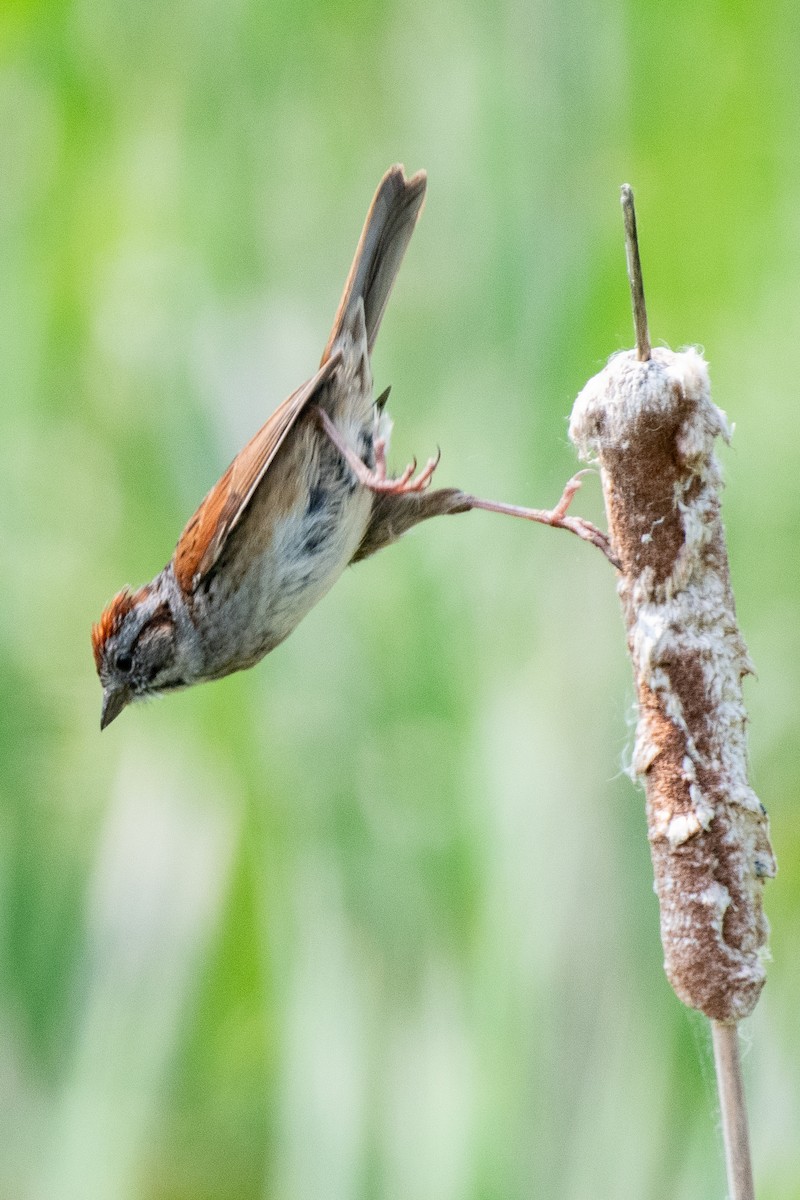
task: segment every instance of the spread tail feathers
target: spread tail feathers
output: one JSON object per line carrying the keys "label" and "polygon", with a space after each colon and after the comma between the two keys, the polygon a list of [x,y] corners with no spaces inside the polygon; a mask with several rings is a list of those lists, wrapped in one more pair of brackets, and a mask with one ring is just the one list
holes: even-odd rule
{"label": "spread tail feathers", "polygon": [[387,301],[400,265],[424,201],[426,182],[425,172],[421,171],[406,180],[402,166],[396,165],[389,169],[381,181],[370,207],[334,322],[330,337],[322,357],[322,364],[329,358],[336,341],[351,315],[354,304],[363,299],[368,349],[372,351]]}

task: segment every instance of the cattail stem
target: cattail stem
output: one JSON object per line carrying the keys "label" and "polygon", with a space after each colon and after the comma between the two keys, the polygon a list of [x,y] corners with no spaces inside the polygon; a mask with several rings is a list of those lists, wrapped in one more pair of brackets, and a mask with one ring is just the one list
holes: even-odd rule
{"label": "cattail stem", "polygon": [[633,311],[635,335],[638,359],[643,362],[650,359],[651,351],[637,230],[633,193],[630,185],[624,184],[621,189],[621,201],[623,212],[626,248],[626,259]]}
{"label": "cattail stem", "polygon": [[754,1187],[750,1153],[748,1123],[739,1049],[738,1027],[736,1023],[727,1024],[711,1021],[711,1029],[718,1088],[729,1191],[729,1200],[754,1200]]}

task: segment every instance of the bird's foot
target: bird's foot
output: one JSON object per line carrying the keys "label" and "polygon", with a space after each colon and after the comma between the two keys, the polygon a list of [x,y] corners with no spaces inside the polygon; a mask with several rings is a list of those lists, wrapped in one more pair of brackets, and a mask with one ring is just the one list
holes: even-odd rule
{"label": "bird's foot", "polygon": [[429,485],[440,459],[440,453],[429,459],[422,471],[416,477],[417,463],[415,458],[397,478],[390,478],[387,473],[386,450],[386,439],[381,436],[376,437],[374,444],[375,466],[369,468],[347,443],[327,413],[322,408],[317,408],[318,417],[325,433],[346,461],[359,483],[376,493],[396,495],[422,493]]}

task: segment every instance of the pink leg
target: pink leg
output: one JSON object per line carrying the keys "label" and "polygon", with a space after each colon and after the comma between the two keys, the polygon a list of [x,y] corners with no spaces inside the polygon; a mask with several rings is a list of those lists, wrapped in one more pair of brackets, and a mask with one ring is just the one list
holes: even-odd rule
{"label": "pink leg", "polygon": [[[583,469],[568,481],[557,504],[550,510],[531,509],[482,499],[467,493],[456,492],[457,507],[443,508],[439,511],[463,511],[473,508],[509,515],[568,530],[598,547],[617,569],[621,569],[620,561],[612,550],[609,536],[584,518],[568,516],[570,503],[581,486],[581,477],[589,472]],[[375,467],[371,471],[346,442],[328,415],[320,408],[316,408],[317,416],[326,434],[344,458],[360,483],[376,493],[403,494],[421,493],[426,489],[439,462],[439,455],[430,459],[421,473],[415,479],[416,461],[408,465],[401,476],[396,479],[387,478],[385,439],[379,437],[375,438]],[[446,490],[429,494],[433,498],[447,495]]]}
{"label": "pink leg", "polygon": [[400,477],[393,479],[387,478],[386,449],[385,438],[377,437],[374,444],[375,460],[375,469],[370,469],[346,442],[326,412],[318,407],[316,411],[322,427],[330,440],[347,462],[355,476],[362,485],[377,493],[402,494],[423,492],[428,485],[439,462],[439,455],[430,459],[418,476],[413,478],[417,465],[415,460],[407,466]]}
{"label": "pink leg", "polygon": [[593,524],[585,519],[567,515],[570,503],[581,485],[583,475],[590,472],[582,470],[568,481],[558,502],[553,508],[548,510],[530,509],[508,504],[480,499],[471,495],[465,496],[471,507],[513,516],[568,530],[599,548],[614,566],[620,569],[621,564],[612,550],[608,536]]}

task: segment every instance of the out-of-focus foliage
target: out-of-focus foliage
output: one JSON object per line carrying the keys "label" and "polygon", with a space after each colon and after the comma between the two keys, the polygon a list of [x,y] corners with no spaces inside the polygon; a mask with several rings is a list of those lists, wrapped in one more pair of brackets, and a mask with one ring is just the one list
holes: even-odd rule
{"label": "out-of-focus foliage", "polygon": [[[565,422],[577,390],[631,335],[617,188],[627,178],[636,189],[653,339],[704,344],[718,401],[736,424],[725,507],[740,618],[760,675],[749,687],[753,781],[771,812],[781,875],[767,890],[774,959],[746,1061],[760,1198],[795,1198],[800,1169],[797,992],[800,821],[796,796],[800,699],[798,388],[800,373],[800,42],[791,5],[538,4],[400,0],[282,4],[248,0],[5,0],[0,18],[0,789],[0,1196],[5,1200],[495,1200],[722,1196],[725,1187],[704,1025],[681,1009],[663,977],[641,797],[623,774],[631,740],[631,688],[611,570],[598,553],[570,536],[480,513],[435,522],[346,576],[286,644],[252,672],[127,713],[102,738],[88,627],[117,587],[149,579],[166,561],[185,518],[242,442],[318,361],[372,189],[391,161],[429,169],[429,199],[377,344],[376,384],[393,383],[394,462],[443,446],[439,480],[519,503],[549,504],[575,467]],[[599,485],[590,479],[576,507],[600,519]]]}

